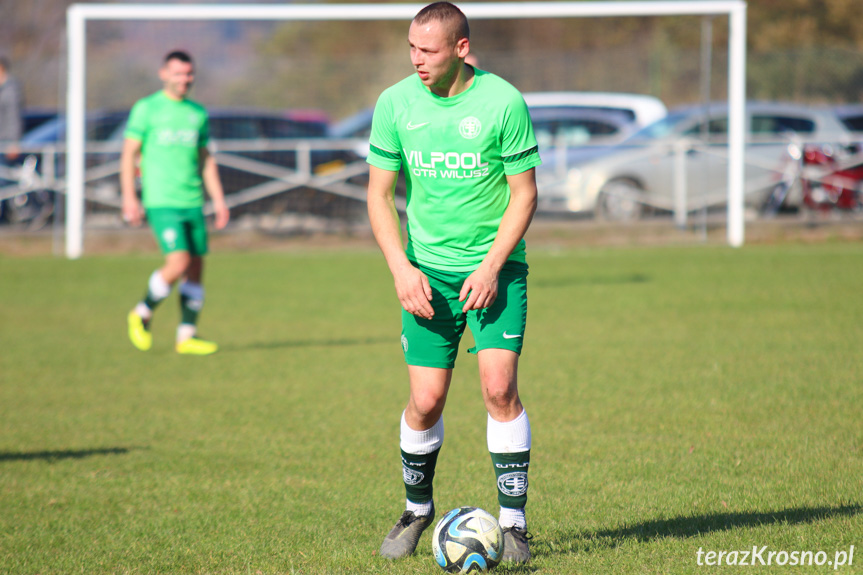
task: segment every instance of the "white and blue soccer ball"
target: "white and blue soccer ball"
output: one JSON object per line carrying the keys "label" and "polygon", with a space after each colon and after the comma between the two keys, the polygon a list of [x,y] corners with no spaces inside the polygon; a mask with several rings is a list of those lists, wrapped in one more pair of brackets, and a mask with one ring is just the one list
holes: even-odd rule
{"label": "white and blue soccer ball", "polygon": [[496,518],[484,510],[474,507],[461,507],[449,511],[436,525],[433,536],[432,547],[435,559],[443,570],[450,573],[466,573],[474,571],[482,572],[493,568],[500,562],[504,549],[504,540],[502,531]]}

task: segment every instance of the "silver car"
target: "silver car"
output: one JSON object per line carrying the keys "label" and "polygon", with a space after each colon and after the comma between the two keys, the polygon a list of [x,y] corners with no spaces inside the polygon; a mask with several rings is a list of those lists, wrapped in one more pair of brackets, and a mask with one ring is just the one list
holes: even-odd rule
{"label": "silver car", "polygon": [[[663,119],[641,130],[619,145],[604,149],[573,149],[565,156],[566,166],[560,166],[561,157],[551,158],[542,172],[538,171],[539,209],[544,211],[593,213],[596,218],[618,221],[636,220],[648,211],[694,210],[725,205],[727,201],[728,112],[725,104],[675,109]],[[807,143],[848,143],[852,135],[830,110],[791,104],[751,102],[746,106],[745,195],[747,206],[760,209],[765,203]],[[787,198],[791,202],[800,200]]]}

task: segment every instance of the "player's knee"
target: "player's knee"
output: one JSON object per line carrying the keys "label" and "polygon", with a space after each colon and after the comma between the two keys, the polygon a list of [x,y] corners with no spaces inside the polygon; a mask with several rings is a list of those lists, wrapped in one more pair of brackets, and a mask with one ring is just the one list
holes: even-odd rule
{"label": "player's knee", "polygon": [[435,390],[423,390],[412,394],[412,405],[417,415],[423,420],[432,419],[436,419],[442,413],[445,402],[445,395]]}
{"label": "player's knee", "polygon": [[185,251],[177,251],[169,254],[166,260],[166,267],[175,272],[178,272],[182,274],[186,273],[191,263],[191,257],[189,253]]}
{"label": "player's knee", "polygon": [[509,411],[510,408],[518,403],[519,399],[517,389],[507,381],[492,381],[484,384],[483,394],[487,409],[490,413],[494,413],[504,411]]}

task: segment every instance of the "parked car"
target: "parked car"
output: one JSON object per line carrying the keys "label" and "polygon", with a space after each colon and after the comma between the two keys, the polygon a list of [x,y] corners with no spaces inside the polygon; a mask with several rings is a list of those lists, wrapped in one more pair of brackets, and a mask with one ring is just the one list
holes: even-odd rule
{"label": "parked car", "polygon": [[551,110],[558,110],[565,112],[583,111],[588,112],[609,112],[623,115],[625,119],[637,128],[643,127],[661,119],[666,115],[667,109],[662,101],[652,96],[640,94],[601,92],[530,92],[522,94],[532,113],[540,109]]}
{"label": "parked car", "polygon": [[847,129],[853,132],[860,133],[860,137],[863,137],[863,105],[859,104],[847,104],[834,107],[837,116]]}
{"label": "parked car", "polygon": [[620,142],[635,131],[636,125],[622,112],[588,110],[584,109],[554,108],[537,107],[529,109],[536,139],[540,150],[561,147],[567,148],[591,145],[607,145]]}
{"label": "parked car", "polygon": [[[280,111],[253,109],[216,109],[209,110],[210,138],[215,150],[220,154],[219,169],[221,179],[226,194],[231,194],[271,180],[268,167],[296,169],[298,165],[297,150],[283,144],[270,149],[260,148],[254,143],[287,139],[320,139],[326,136],[328,129],[328,119],[325,113],[317,110],[292,110]],[[321,151],[312,153],[311,162],[312,167],[330,160],[329,152]]]}
{"label": "parked car", "polygon": [[[586,156],[576,151],[568,156],[566,169],[554,166],[539,183],[539,205],[541,210],[586,213],[608,220],[633,220],[652,210],[670,211],[674,208],[675,180],[675,165],[683,165],[687,193],[686,210],[726,205],[727,201],[727,105],[712,104],[708,106],[693,106],[674,110],[663,119],[646,127],[618,145]],[[791,155],[809,143],[848,143],[852,136],[831,111],[791,104],[750,102],[746,108],[745,195],[747,205],[761,208],[767,203],[787,168]],[[782,197],[787,206],[800,201],[799,194]]]}
{"label": "parked car", "polygon": [[53,120],[59,115],[56,110],[44,108],[29,108],[24,110],[22,114],[23,118],[23,123],[22,134],[26,134],[32,130],[48,121]]}
{"label": "parked car", "polygon": [[[279,111],[229,108],[209,110],[210,122],[210,138],[214,148],[221,154],[220,174],[226,194],[234,193],[273,179],[272,169],[297,167],[297,151],[283,144],[274,146],[268,145],[272,140],[318,138],[324,138],[328,129],[327,115],[317,110],[299,110]],[[116,207],[120,201],[118,162],[129,111],[112,111],[88,113],[86,124],[86,138],[89,144],[86,162],[87,174],[87,197],[90,202]],[[66,130],[66,117],[59,117],[28,133],[23,142],[38,158],[36,169],[38,174],[43,174],[41,154],[35,151],[48,144],[65,144]],[[65,173],[65,160],[62,155],[58,157],[54,172],[57,179],[62,179]],[[312,153],[312,164],[329,161],[329,152]],[[37,194],[33,192],[32,197],[45,197],[44,193]]]}

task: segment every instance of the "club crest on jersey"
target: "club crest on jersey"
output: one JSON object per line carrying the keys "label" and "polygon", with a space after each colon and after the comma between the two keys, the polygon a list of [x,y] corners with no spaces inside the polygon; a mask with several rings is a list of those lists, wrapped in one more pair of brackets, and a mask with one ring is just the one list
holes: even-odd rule
{"label": "club crest on jersey", "polygon": [[463,119],[460,123],[458,128],[460,135],[466,139],[474,139],[480,135],[482,129],[481,122],[475,117],[470,116]]}

